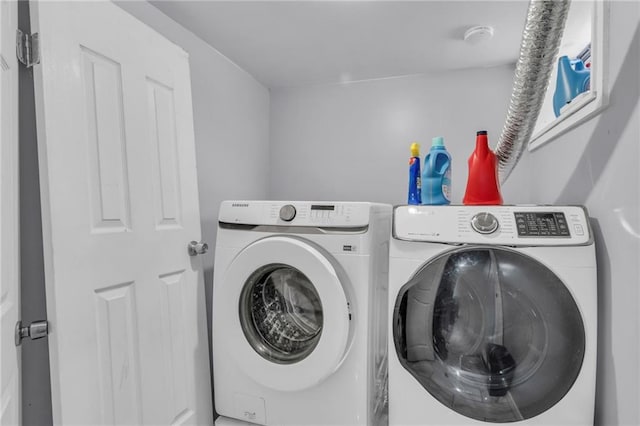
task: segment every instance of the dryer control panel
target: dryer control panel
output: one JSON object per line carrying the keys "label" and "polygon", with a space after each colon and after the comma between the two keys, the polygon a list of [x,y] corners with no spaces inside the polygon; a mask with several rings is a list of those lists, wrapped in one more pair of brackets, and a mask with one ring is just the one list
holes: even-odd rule
{"label": "dryer control panel", "polygon": [[585,245],[592,242],[589,224],[585,209],[578,206],[534,206],[530,205],[488,206],[457,206],[400,206],[395,208],[394,215],[393,235],[396,239],[414,241],[437,242],[459,244],[497,244],[519,246]]}
{"label": "dryer control panel", "polygon": [[570,237],[571,235],[565,214],[562,212],[514,212],[518,236],[523,237]]}

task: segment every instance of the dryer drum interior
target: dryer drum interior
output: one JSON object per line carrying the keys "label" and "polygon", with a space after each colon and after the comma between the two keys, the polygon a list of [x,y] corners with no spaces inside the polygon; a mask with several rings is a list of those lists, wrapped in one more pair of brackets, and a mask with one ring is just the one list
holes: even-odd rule
{"label": "dryer drum interior", "polygon": [[402,365],[435,398],[449,408],[467,417],[487,422],[512,422],[527,419],[543,413],[563,398],[575,381],[580,371],[585,352],[585,333],[583,321],[574,299],[557,275],[535,259],[513,250],[493,247],[466,247],[447,252],[424,265],[401,290],[395,304],[393,323],[396,351]]}

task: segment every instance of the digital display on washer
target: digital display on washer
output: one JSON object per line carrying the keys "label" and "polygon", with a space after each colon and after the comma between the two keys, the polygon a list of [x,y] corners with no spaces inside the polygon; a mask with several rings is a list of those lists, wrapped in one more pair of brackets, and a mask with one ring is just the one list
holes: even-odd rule
{"label": "digital display on washer", "polygon": [[336,210],[335,209],[335,206],[333,205],[311,205],[311,210],[332,211]]}
{"label": "digital display on washer", "polygon": [[543,213],[537,212],[514,212],[518,236],[521,237],[570,237],[569,228],[564,213],[560,212],[547,212]]}

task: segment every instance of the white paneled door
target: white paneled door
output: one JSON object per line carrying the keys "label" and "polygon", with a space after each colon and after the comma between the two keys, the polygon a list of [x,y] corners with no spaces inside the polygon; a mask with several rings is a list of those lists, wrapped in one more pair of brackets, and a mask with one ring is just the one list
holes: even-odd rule
{"label": "white paneled door", "polygon": [[0,339],[0,425],[20,425],[20,348],[14,345],[14,328],[20,317],[19,259],[18,184],[18,73],[15,46],[17,23],[17,1],[0,1]]}
{"label": "white paneled door", "polygon": [[42,201],[47,304],[51,332],[49,340],[54,423],[61,424],[211,424],[212,416],[205,304],[201,259],[188,255],[188,242],[201,238],[188,54],[110,2],[31,2],[32,31],[39,32],[41,61],[35,68],[38,139]]}

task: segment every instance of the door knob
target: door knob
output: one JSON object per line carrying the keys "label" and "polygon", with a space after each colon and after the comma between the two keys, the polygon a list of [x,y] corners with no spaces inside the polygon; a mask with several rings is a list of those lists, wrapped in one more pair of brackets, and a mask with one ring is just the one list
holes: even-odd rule
{"label": "door knob", "polygon": [[191,241],[188,246],[188,252],[190,256],[196,256],[201,254],[205,254],[208,250],[208,244],[203,242]]}
{"label": "door knob", "polygon": [[33,340],[39,339],[47,336],[49,332],[48,327],[48,323],[45,319],[40,321],[36,321],[32,323],[28,326],[23,326],[22,322],[20,321],[17,322],[15,328],[15,345],[20,346],[23,339],[29,336]]}

